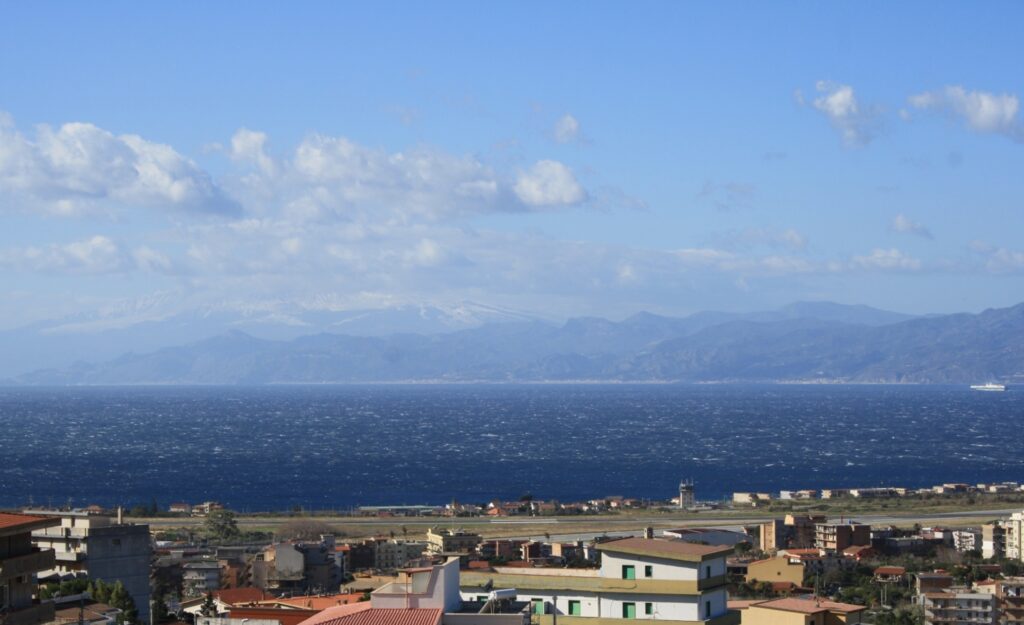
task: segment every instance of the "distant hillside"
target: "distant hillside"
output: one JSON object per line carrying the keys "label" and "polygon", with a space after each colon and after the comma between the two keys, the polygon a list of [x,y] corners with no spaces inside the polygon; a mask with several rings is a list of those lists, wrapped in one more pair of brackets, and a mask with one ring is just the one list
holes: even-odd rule
{"label": "distant hillside", "polygon": [[541,321],[509,321],[441,335],[397,334],[381,337],[323,333],[286,340],[266,340],[236,330],[210,339],[142,354],[131,353],[97,364],[78,363],[67,368],[40,370],[13,379],[21,384],[239,384],[431,381],[556,381],[579,380],[701,382],[732,381],[814,381],[951,383],[1024,380],[1024,305],[980,313],[914,318],[863,307],[844,307],[833,304],[798,304],[777,312],[746,315],[704,313],[680,319],[641,313],[618,323],[593,317],[573,319],[558,327]]}

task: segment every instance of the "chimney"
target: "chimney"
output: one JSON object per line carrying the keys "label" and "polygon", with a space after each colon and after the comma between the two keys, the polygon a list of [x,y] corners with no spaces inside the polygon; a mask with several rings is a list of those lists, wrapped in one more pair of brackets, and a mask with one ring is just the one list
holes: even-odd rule
{"label": "chimney", "polygon": [[654,537],[654,528],[649,526],[644,528],[643,537],[646,539],[653,539]]}

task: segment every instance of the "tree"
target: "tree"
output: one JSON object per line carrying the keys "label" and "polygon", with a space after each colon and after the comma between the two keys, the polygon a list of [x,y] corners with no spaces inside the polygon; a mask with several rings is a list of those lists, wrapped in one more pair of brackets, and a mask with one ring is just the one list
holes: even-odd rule
{"label": "tree", "polygon": [[153,623],[159,623],[170,620],[171,615],[162,595],[154,599],[152,609]]}
{"label": "tree", "polygon": [[105,583],[101,578],[90,584],[90,586],[87,590],[94,601],[101,603],[110,604],[110,599],[111,587]]}
{"label": "tree", "polygon": [[209,617],[213,617],[217,616],[217,607],[211,592],[207,592],[199,612],[204,616]]}
{"label": "tree", "polygon": [[125,623],[138,623],[138,611],[134,601],[125,588],[122,582],[118,580],[110,591],[108,604],[121,610],[121,614],[118,615],[118,625]]}
{"label": "tree", "polygon": [[212,510],[206,517],[204,524],[204,529],[209,536],[213,538],[224,540],[235,538],[240,535],[234,513],[228,510]]}

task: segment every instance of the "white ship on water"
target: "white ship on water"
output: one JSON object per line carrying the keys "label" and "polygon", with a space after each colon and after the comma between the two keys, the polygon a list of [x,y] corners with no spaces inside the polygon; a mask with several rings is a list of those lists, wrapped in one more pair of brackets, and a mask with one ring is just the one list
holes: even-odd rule
{"label": "white ship on water", "polygon": [[991,392],[993,391],[997,392],[1006,390],[1006,386],[1002,384],[990,383],[978,385],[973,385],[969,388],[976,391],[987,391]]}

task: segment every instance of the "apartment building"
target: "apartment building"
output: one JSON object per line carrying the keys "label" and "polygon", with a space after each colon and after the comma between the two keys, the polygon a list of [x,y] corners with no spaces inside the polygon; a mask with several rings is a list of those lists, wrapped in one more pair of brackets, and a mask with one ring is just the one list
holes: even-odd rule
{"label": "apartment building", "polygon": [[852,546],[871,545],[871,526],[850,521],[852,522],[839,524],[833,523],[817,523],[815,527],[815,548],[837,552],[841,552]]}
{"label": "apartment building", "polygon": [[33,546],[31,533],[59,524],[59,519],[31,515],[0,513],[0,625],[36,625],[51,621],[54,617],[54,605],[50,603],[38,603],[34,598],[37,573],[54,567],[55,557],[53,550]]}
{"label": "apartment building", "polygon": [[1005,542],[1005,558],[1012,559],[1020,560],[1024,559],[1024,512],[1014,512],[1008,519],[1004,519],[1001,524],[1004,528]]}
{"label": "apartment building", "polygon": [[462,574],[461,587],[463,600],[486,599],[491,590],[514,589],[519,599],[528,601],[535,619],[542,625],[547,625],[553,615],[572,623],[576,619],[638,619],[710,623],[717,625],[738,623],[738,614],[727,610],[726,559],[733,549],[654,538],[626,538],[601,543],[597,547],[602,556],[601,569],[528,569],[497,567],[492,571],[470,571]]}
{"label": "apartment building", "polygon": [[925,625],[969,625],[990,624],[995,625],[998,621],[997,599],[993,594],[976,592],[963,589],[951,589],[944,592],[932,592],[920,594],[920,601],[923,608]]}
{"label": "apartment building", "polygon": [[751,603],[742,610],[742,625],[851,625],[861,623],[865,606],[837,602],[820,599],[784,598]]}
{"label": "apartment building", "polygon": [[77,577],[104,581],[111,584],[121,581],[134,602],[141,622],[149,622],[150,600],[150,585],[149,576],[152,547],[149,526],[124,523],[119,512],[117,517],[80,511],[52,511],[39,510],[26,512],[44,514],[59,518],[60,524],[33,530],[32,541],[38,548],[54,550],[55,563],[52,569],[39,573],[41,577],[68,579]]}
{"label": "apartment building", "polygon": [[440,529],[433,527],[427,531],[427,551],[432,554],[456,554],[475,553],[482,540],[481,535],[460,529]]}
{"label": "apartment building", "polygon": [[790,514],[782,519],[775,519],[759,525],[758,535],[760,548],[764,551],[772,551],[790,548],[808,548],[813,547],[815,543],[816,525],[827,521],[825,516],[794,515]]}
{"label": "apartment building", "polygon": [[428,543],[423,541],[408,541],[396,539],[377,542],[375,549],[375,568],[382,570],[393,570],[407,566],[409,562],[422,556],[428,547]]}
{"label": "apartment building", "polygon": [[982,557],[987,558],[1003,558],[1006,554],[1006,530],[1001,522],[997,521],[982,526],[982,543],[981,545]]}

